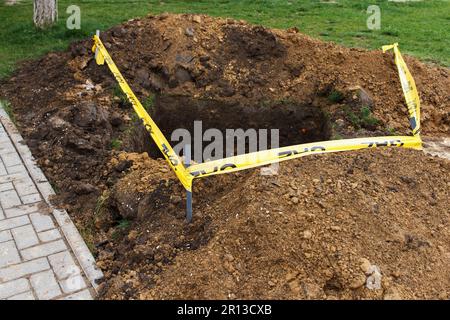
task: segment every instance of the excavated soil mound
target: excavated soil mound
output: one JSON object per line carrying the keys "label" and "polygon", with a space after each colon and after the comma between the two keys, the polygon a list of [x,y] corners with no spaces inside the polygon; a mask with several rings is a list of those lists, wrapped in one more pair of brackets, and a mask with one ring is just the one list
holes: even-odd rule
{"label": "excavated soil mound", "polygon": [[[69,211],[105,274],[100,297],[126,299],[151,298],[449,298],[450,286],[448,277],[449,245],[449,163],[411,150],[382,149],[311,157],[283,163],[277,176],[262,176],[255,170],[204,179],[194,182],[194,222],[188,226],[184,219],[184,191],[143,129],[106,66],[97,66],[91,53],[92,41],[88,39],[72,44],[66,52],[51,53],[39,60],[24,63],[12,77],[1,82],[0,95],[12,103],[17,125],[45,173],[58,191],[54,202]],[[392,54],[341,47],[309,38],[295,30],[272,30],[238,21],[197,15],[163,15],[130,21],[102,33],[101,37],[113,58],[137,95],[168,137],[176,127],[192,130],[193,120],[202,120],[205,128],[280,128],[280,145],[347,137],[408,133],[407,113]],[[425,135],[448,136],[450,128],[450,74],[448,69],[426,65],[406,55],[406,61],[416,81],[422,103],[422,131]]]}
{"label": "excavated soil mound", "polygon": [[[194,222],[188,226],[183,223],[183,191],[174,178],[163,180],[161,172],[168,169],[168,165],[161,161],[152,160],[145,155],[128,155],[135,163],[131,173],[120,180],[115,191],[118,196],[131,191],[136,202],[139,223],[119,241],[108,241],[100,257],[99,263],[111,278],[103,288],[106,298],[171,299],[226,299],[230,298],[253,299],[349,299],[378,298],[427,299],[448,298],[450,283],[449,279],[450,239],[449,216],[450,162],[437,158],[431,158],[418,151],[390,149],[386,150],[366,150],[356,153],[343,153],[309,157],[282,163],[278,176],[262,176],[257,169],[249,174],[220,176],[196,182],[194,192],[197,198]],[[157,199],[164,199],[165,206],[155,210]],[[365,284],[373,280],[374,287],[370,290]],[[377,267],[380,276],[372,275]]]}

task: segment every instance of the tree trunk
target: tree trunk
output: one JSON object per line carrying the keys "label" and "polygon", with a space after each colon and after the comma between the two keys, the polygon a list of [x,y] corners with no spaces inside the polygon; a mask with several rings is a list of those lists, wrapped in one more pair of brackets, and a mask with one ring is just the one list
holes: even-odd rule
{"label": "tree trunk", "polygon": [[40,28],[44,28],[53,24],[58,20],[58,15],[57,0],[34,0],[34,11],[33,20],[36,27]]}

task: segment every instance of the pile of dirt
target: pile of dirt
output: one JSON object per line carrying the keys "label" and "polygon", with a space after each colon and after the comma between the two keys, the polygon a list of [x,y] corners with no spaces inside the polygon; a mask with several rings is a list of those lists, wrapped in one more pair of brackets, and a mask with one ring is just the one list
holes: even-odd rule
{"label": "pile of dirt", "polygon": [[[150,159],[144,154],[139,156],[137,167],[117,184],[121,190],[119,196],[130,191],[134,200],[139,203],[137,213],[147,212],[132,229],[125,232],[123,240],[106,242],[99,262],[110,279],[102,288],[106,298],[175,299],[259,299],[354,299],[377,298],[427,299],[448,298],[450,282],[448,278],[450,253],[449,241],[450,237],[449,218],[450,162],[437,158],[430,158],[421,152],[401,149],[382,149],[308,157],[283,163],[278,175],[269,177],[260,175],[257,169],[249,174],[219,176],[195,182],[195,217],[192,225],[182,224],[184,203],[182,189],[173,177],[167,181],[159,179],[158,173],[167,164]],[[164,199],[165,206],[155,211],[156,199]]]}
{"label": "pile of dirt", "polygon": [[[317,156],[282,164],[280,174],[274,177],[260,176],[256,170],[198,180],[194,185],[195,221],[188,226],[184,220],[184,191],[149,139],[107,67],[96,65],[91,51],[92,41],[88,39],[70,45],[68,51],[48,54],[40,60],[24,63],[12,77],[1,82],[0,95],[12,103],[18,127],[47,176],[58,191],[54,202],[69,211],[105,274],[101,289],[102,298],[368,298],[393,297],[412,298],[449,297],[446,261],[449,257],[448,163],[412,150],[378,150]],[[101,34],[101,38],[132,88],[168,137],[175,128],[191,128],[193,120],[203,120],[207,126],[223,129],[230,127],[281,128],[282,145],[342,137],[381,135],[394,132],[408,133],[407,113],[392,54],[342,47],[312,39],[294,30],[272,30],[238,21],[198,15],[163,15],[128,21]],[[448,69],[426,65],[411,57],[404,57],[417,83],[422,102],[422,132],[427,135],[448,136],[450,128],[450,74]],[[365,289],[366,278],[375,290]]]}

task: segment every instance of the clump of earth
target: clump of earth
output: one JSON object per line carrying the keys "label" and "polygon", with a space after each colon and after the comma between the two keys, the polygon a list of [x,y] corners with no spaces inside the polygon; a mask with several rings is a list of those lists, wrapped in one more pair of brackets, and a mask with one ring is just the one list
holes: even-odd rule
{"label": "clump of earth", "polygon": [[[282,163],[276,176],[264,176],[256,169],[194,181],[194,218],[191,224],[185,222],[185,192],[139,122],[107,67],[96,65],[91,51],[92,41],[87,39],[71,44],[67,51],[48,54],[41,59],[24,63],[11,78],[1,80],[0,95],[11,102],[18,127],[46,175],[56,188],[55,205],[66,208],[88,244],[105,276],[100,285],[100,298],[111,299],[447,299],[449,295],[450,224],[449,216],[450,165],[448,161],[415,150],[384,148],[311,156]],[[346,48],[307,37],[296,29],[278,30],[251,25],[241,21],[197,15],[162,14],[129,21],[101,33],[101,39],[140,100],[167,136],[177,127],[192,130],[193,120],[202,120],[205,128],[280,128],[280,145],[353,137],[409,133],[406,107],[392,53]],[[450,74],[448,69],[425,64],[406,55],[405,60],[416,82],[422,102],[422,134],[427,137],[448,137],[450,126]]]}

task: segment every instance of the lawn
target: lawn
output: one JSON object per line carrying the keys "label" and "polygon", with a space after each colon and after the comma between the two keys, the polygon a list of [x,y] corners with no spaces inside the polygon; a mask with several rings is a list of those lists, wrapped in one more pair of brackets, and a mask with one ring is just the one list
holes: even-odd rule
{"label": "lawn", "polygon": [[[109,0],[102,1],[90,0],[59,0],[59,21],[57,26],[44,31],[34,30],[32,23],[32,14],[33,6],[31,0],[22,0],[20,4],[13,6],[5,6],[4,1],[0,0],[0,78],[10,75],[19,61],[40,56],[49,51],[65,49],[71,41],[91,36],[97,28],[101,30],[135,17],[144,16],[149,13],[157,14],[163,12],[186,13],[204,13],[214,16],[231,17],[270,27],[282,28],[297,27],[301,32],[319,38],[348,46],[375,49],[384,44],[399,42],[403,52],[446,66],[450,66],[450,1],[432,1],[410,2],[337,0],[333,1],[255,0],[150,1],[136,0],[129,1]],[[65,9],[74,3],[81,8],[81,30],[67,30],[66,25],[67,14]],[[367,6],[377,4],[381,9],[381,30],[369,30],[366,25],[367,17]]]}

